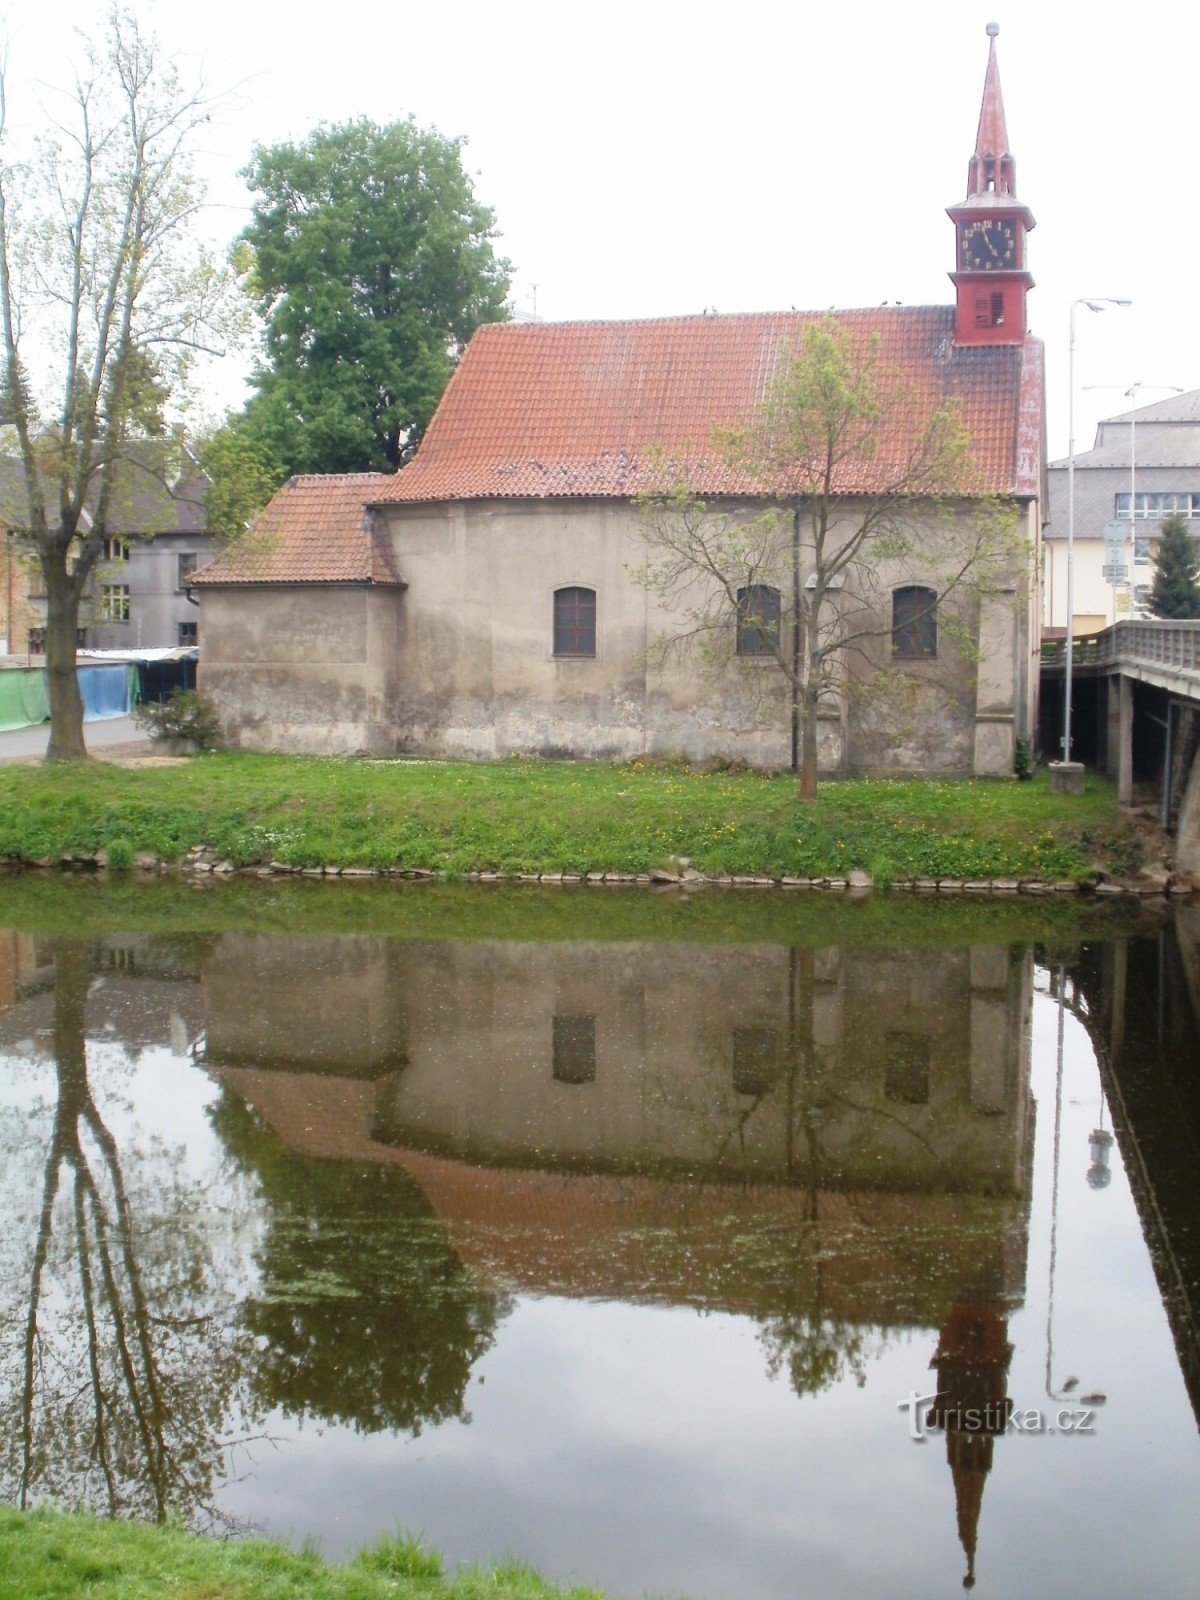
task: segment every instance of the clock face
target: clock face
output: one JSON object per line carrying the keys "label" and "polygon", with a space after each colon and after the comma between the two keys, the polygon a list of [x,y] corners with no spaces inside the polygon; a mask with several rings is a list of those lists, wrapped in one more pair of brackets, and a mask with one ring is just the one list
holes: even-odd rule
{"label": "clock face", "polygon": [[1014,223],[997,219],[982,219],[963,224],[960,236],[960,264],[964,271],[1000,271],[1017,267],[1016,240],[1016,228]]}

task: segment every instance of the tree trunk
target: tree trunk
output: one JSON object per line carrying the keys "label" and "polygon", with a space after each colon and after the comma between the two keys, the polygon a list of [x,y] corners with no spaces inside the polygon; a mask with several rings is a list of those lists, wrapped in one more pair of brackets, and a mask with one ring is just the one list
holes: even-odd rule
{"label": "tree trunk", "polygon": [[818,781],[818,719],[819,685],[811,680],[805,685],[803,700],[802,756],[797,798],[804,800],[814,799],[817,795]]}
{"label": "tree trunk", "polygon": [[76,658],[79,609],[79,594],[73,575],[67,570],[65,557],[56,551],[48,561],[43,555],[42,563],[47,592],[46,667],[51,720],[46,760],[66,762],[82,761],[88,759],[83,733],[83,706],[78,684]]}

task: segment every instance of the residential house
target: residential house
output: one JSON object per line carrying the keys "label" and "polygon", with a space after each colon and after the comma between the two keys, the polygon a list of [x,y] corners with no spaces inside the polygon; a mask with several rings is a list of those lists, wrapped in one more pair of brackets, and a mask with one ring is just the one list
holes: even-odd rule
{"label": "residential house", "polygon": [[[1200,540],[1200,388],[1109,417],[1099,423],[1093,449],[1075,456],[1074,575],[1074,631],[1077,636],[1098,631],[1118,620],[1147,615],[1153,555],[1163,517],[1175,513],[1185,516],[1195,537]],[[1045,620],[1047,627],[1065,634],[1067,614],[1068,458],[1047,468],[1050,520],[1046,529]]]}
{"label": "residential house", "polygon": [[[187,588],[192,572],[212,558],[217,544],[207,533],[204,499],[208,483],[193,458],[185,456],[181,473],[176,462],[164,473],[162,448],[152,441],[129,455],[110,519],[113,528],[81,601],[79,637],[80,648],[126,650],[185,646],[198,644],[198,608],[189,600]],[[25,612],[21,611],[19,590],[10,653],[40,654],[44,647],[46,598],[37,558],[20,534],[26,518],[23,470],[13,456],[0,457],[0,506],[10,531],[5,546],[25,584]],[[0,566],[0,585],[6,581],[6,570]],[[0,590],[0,609],[6,603]]]}

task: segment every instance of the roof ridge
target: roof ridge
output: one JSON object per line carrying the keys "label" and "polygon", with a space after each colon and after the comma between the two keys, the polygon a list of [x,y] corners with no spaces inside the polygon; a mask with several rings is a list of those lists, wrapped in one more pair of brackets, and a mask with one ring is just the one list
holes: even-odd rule
{"label": "roof ridge", "polygon": [[395,474],[372,469],[367,471],[343,473],[334,473],[316,472],[291,474],[281,487],[286,488],[296,485],[315,482],[328,483],[349,483],[369,479],[381,478],[387,479]]}
{"label": "roof ridge", "polygon": [[904,305],[884,303],[876,306],[826,307],[779,307],[761,310],[724,312],[706,311],[647,316],[601,318],[595,317],[566,318],[533,322],[514,319],[481,324],[473,336],[517,330],[528,332],[567,328],[575,329],[632,326],[645,327],[728,321],[773,320],[778,318],[875,315],[885,310],[891,313],[939,313],[953,317],[954,308],[941,304]]}

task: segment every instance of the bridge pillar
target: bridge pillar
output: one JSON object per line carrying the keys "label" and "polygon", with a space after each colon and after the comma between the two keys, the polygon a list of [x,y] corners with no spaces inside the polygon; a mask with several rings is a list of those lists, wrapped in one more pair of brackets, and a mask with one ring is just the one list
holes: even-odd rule
{"label": "bridge pillar", "polygon": [[1119,805],[1131,805],[1133,794],[1133,680],[1122,673],[1118,678],[1119,688],[1119,753],[1117,779],[1117,799]]}
{"label": "bridge pillar", "polygon": [[1176,840],[1176,875],[1200,887],[1200,746],[1193,758],[1180,812]]}
{"label": "bridge pillar", "polygon": [[1130,805],[1132,798],[1133,760],[1133,694],[1132,679],[1119,673],[1107,678],[1107,725],[1105,745],[1105,769],[1108,776],[1116,781],[1118,804]]}

